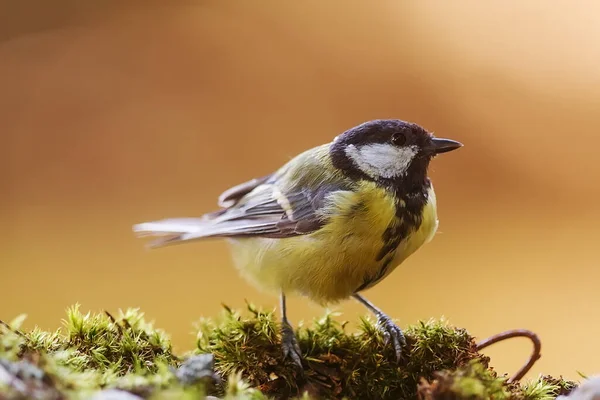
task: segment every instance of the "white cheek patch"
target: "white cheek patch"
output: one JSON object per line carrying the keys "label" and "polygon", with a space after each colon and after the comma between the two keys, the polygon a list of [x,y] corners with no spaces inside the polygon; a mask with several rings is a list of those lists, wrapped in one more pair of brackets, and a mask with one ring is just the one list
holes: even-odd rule
{"label": "white cheek patch", "polygon": [[392,178],[401,176],[405,174],[411,162],[418,151],[416,146],[399,147],[384,143],[377,143],[357,147],[349,144],[345,150],[346,154],[362,172],[373,178]]}

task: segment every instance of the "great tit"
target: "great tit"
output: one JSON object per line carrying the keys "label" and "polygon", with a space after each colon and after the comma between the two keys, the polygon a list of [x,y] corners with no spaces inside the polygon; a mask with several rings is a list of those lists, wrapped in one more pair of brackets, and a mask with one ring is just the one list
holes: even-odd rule
{"label": "great tit", "polygon": [[280,297],[283,353],[301,367],[301,351],[286,314],[286,294],[294,293],[302,295],[321,305],[331,304],[352,297],[368,308],[375,316],[387,344],[391,339],[398,361],[406,343],[402,330],[385,314],[359,293],[376,285],[409,256],[434,236],[438,226],[435,192],[427,173],[430,162],[436,155],[460,148],[462,144],[456,141],[438,138],[417,124],[394,119],[368,121],[343,132],[329,143],[307,150],[289,161],[274,173],[235,186],[222,193],[218,200],[220,210],[195,218],[174,218],[136,224],[132,229],[139,235],[161,236],[148,246],[152,248],[209,238],[226,238],[230,245],[234,263],[244,277],[261,288],[277,293]]}

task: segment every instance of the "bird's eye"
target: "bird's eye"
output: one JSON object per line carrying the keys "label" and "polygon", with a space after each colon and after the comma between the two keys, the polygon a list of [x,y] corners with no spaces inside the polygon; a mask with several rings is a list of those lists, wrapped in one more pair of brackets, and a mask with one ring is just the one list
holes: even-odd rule
{"label": "bird's eye", "polygon": [[405,144],[406,142],[406,136],[402,133],[394,133],[391,140],[393,144],[397,146],[401,146]]}

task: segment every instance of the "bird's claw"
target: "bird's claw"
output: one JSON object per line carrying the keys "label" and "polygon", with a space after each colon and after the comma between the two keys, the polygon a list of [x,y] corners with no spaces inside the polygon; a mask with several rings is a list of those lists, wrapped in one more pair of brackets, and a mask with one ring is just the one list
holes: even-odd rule
{"label": "bird's claw", "polygon": [[383,314],[379,314],[377,317],[377,325],[378,329],[382,332],[384,339],[384,344],[387,346],[392,340],[398,363],[402,357],[403,347],[407,345],[406,339],[401,329],[397,325],[392,322],[390,318]]}
{"label": "bird's claw", "polygon": [[292,327],[287,323],[283,323],[281,332],[282,336],[282,345],[284,358],[291,358],[298,367],[302,368],[302,356],[300,348]]}

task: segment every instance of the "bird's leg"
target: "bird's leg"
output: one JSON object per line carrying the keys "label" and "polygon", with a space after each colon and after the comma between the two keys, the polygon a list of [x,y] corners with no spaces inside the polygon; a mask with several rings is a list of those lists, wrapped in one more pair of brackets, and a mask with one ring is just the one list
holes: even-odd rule
{"label": "bird's leg", "polygon": [[281,333],[282,335],[282,343],[284,358],[290,357],[300,368],[302,368],[301,351],[298,344],[297,340],[292,327],[287,318],[286,311],[286,301],[285,294],[282,292],[280,296],[281,319],[282,329]]}
{"label": "bird's leg", "polygon": [[387,315],[365,298],[359,294],[354,294],[353,297],[371,311],[377,317],[377,326],[384,336],[386,346],[391,340],[395,350],[397,361],[400,361],[402,354],[402,347],[406,345],[406,339],[401,329],[395,324],[392,321]]}

